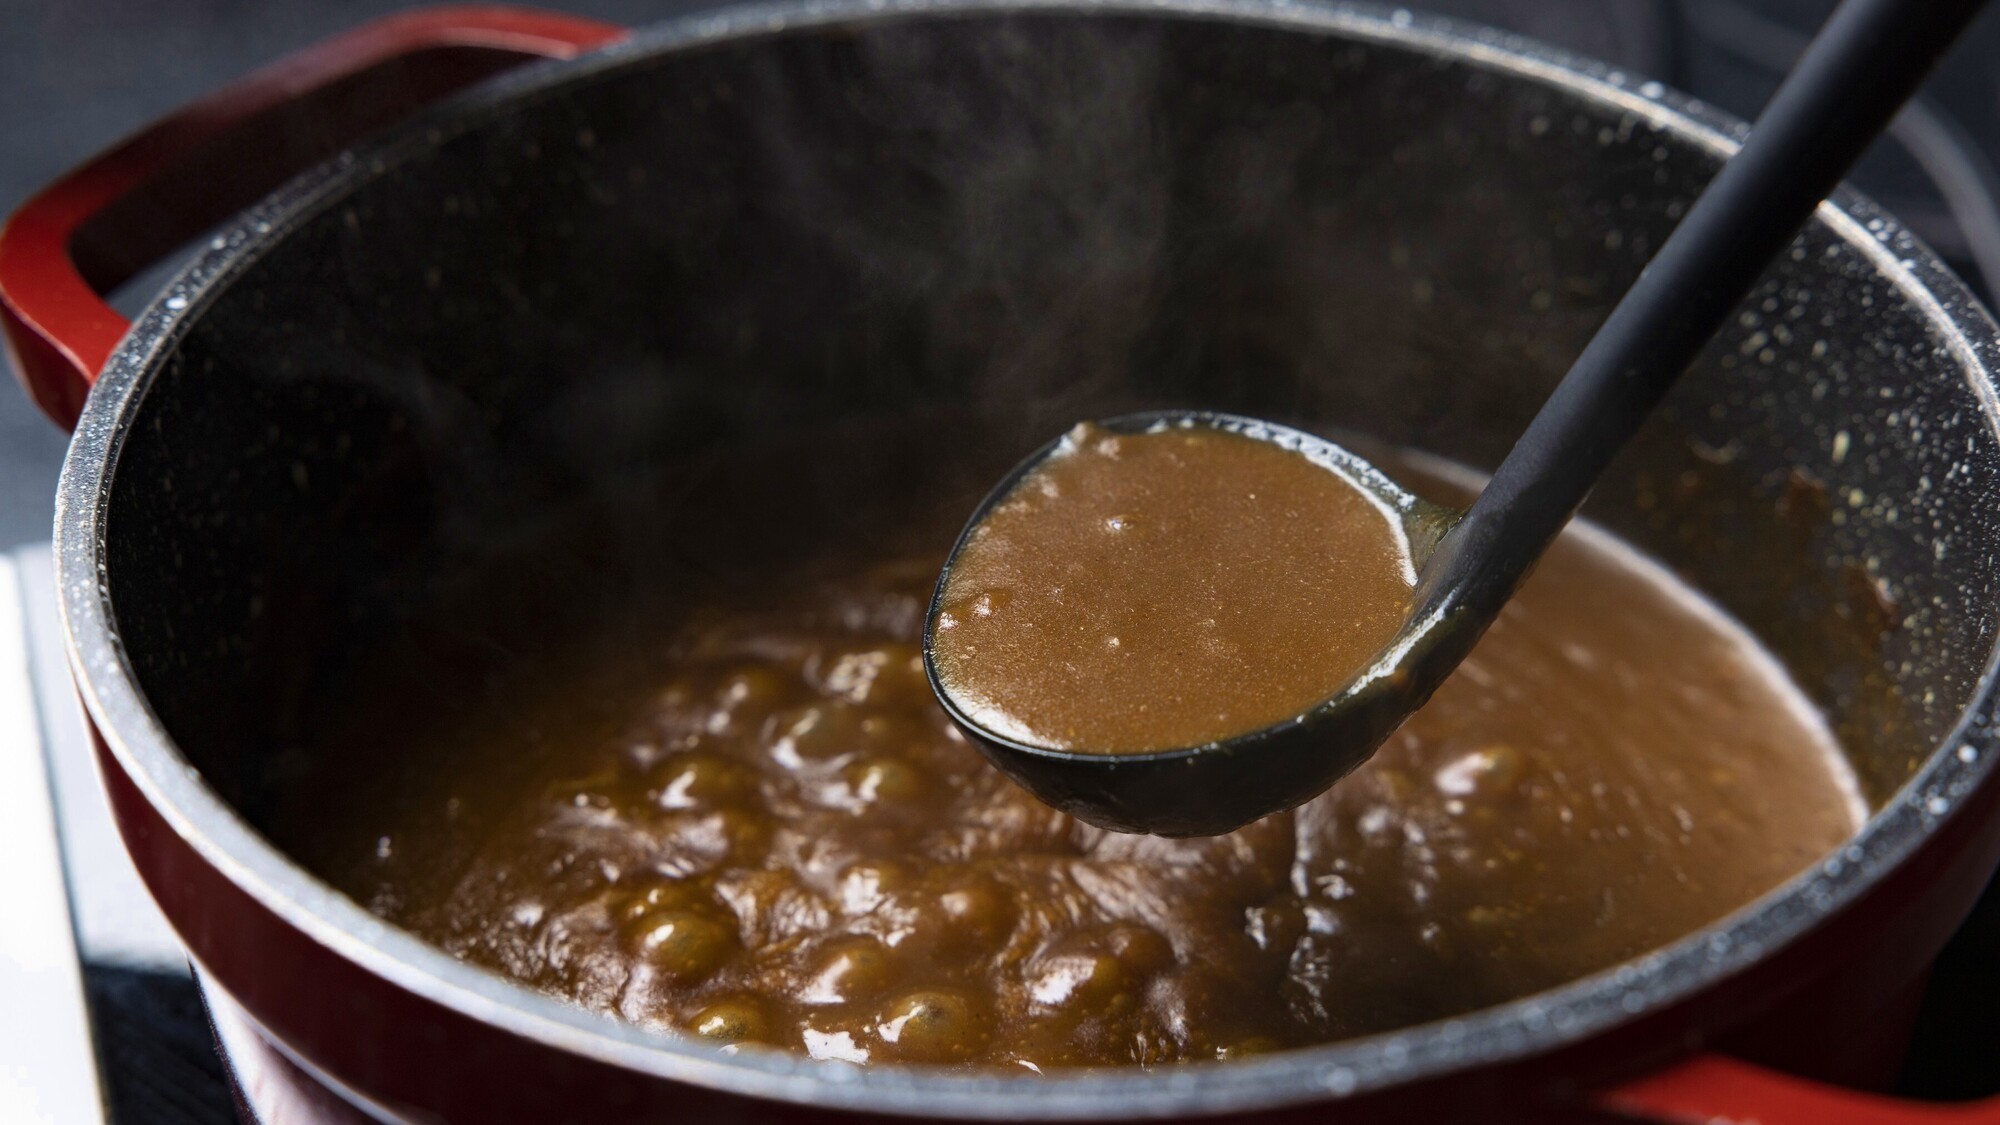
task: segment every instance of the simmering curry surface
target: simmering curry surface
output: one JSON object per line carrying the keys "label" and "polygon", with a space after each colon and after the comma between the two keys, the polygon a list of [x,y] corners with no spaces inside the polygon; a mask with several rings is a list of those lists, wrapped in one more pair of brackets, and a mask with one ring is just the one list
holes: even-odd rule
{"label": "simmering curry surface", "polygon": [[1415,574],[1397,514],[1354,484],[1300,454],[1263,441],[1196,424],[1143,433],[1116,433],[1081,424],[973,528],[951,564],[932,645],[940,682],[958,708],[982,728],[1031,745],[1095,753],[1136,753],[1204,744],[1281,722],[1333,696],[1380,653],[1406,618]]}
{"label": "simmering curry surface", "polygon": [[[678,633],[633,646],[655,687],[605,727],[550,707],[495,714],[485,735],[492,771],[455,769],[365,811],[321,869],[372,909],[457,954],[554,995],[649,1026],[838,1059],[1023,1068],[1162,1063],[1231,1057],[1384,1030],[1491,1005],[1601,970],[1694,930],[1770,889],[1852,833],[1863,813],[1850,772],[1817,715],[1766,654],[1706,601],[1604,534],[1577,524],[1564,535],[1456,676],[1361,769],[1315,801],[1218,838],[1175,840],[1105,833],[1052,812],[983,764],[930,697],[915,646],[937,557],[846,559],[845,576],[758,602],[717,603]],[[539,762],[529,782],[500,762]]]}

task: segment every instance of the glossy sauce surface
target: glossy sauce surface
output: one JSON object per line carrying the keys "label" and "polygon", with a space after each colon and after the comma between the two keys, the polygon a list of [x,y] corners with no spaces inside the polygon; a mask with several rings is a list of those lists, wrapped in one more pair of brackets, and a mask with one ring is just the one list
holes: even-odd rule
{"label": "glossy sauce surface", "polygon": [[1341,475],[1268,442],[1197,424],[1131,435],[1081,424],[972,529],[951,563],[932,644],[940,682],[957,707],[982,728],[1031,745],[1090,753],[1138,753],[1201,745],[1284,721],[1331,697],[1374,660],[1404,622],[1415,577],[1402,528],[1394,512]]}
{"label": "glossy sauce surface", "polygon": [[[1602,533],[1573,525],[1456,676],[1363,768],[1311,803],[1220,838],[1176,840],[1108,834],[1054,813],[986,767],[929,696],[915,645],[938,558],[846,559],[840,576],[759,601],[716,603],[682,629],[624,653],[654,684],[599,725],[552,706],[495,713],[477,736],[495,769],[445,772],[359,814],[316,866],[373,910],[465,959],[642,1025],[830,1058],[1029,1069],[1212,1060],[1370,1033],[1484,1007],[1602,970],[1694,930],[1770,889],[1848,837],[1864,814],[1847,765],[1809,705],[1744,633],[1698,596]],[[609,682],[580,669],[569,691],[586,698]],[[497,765],[535,760],[532,779]]]}

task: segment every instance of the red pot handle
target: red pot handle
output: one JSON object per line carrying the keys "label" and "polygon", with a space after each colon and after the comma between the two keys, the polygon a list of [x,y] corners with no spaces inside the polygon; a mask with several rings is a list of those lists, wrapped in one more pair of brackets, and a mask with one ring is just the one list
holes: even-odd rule
{"label": "red pot handle", "polygon": [[568,58],[627,36],[625,28],[575,17],[505,6],[433,8],[388,16],[290,55],[144,128],[28,199],[0,229],[0,322],[16,372],[38,406],[61,426],[73,427],[89,387],[130,324],[104,302],[103,294],[305,169],[425,103],[534,57]]}
{"label": "red pot handle", "polygon": [[1921,1103],[1845,1090],[1782,1074],[1730,1058],[1713,1054],[1699,1055],[1596,1096],[1595,1103],[1601,1109],[1645,1121],[1686,1125],[1979,1125],[2000,1125],[2000,1098],[1958,1103]]}

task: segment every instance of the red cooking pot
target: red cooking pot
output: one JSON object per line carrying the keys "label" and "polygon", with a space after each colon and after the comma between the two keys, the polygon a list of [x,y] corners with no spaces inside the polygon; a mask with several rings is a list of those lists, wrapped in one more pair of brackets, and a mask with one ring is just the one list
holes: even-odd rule
{"label": "red cooking pot", "polygon": [[[1704,931],[1593,977],[1507,1005],[1392,1033],[1223,1064],[1014,1077],[728,1053],[589,1014],[462,962],[378,920],[291,858],[314,833],[313,785],[368,785],[396,770],[358,736],[330,763],[303,749],[323,723],[422,723],[421,713],[355,716],[354,683],[413,636],[448,654],[416,677],[443,702],[494,660],[534,661],[536,630],[588,629],[693,565],[810,547],[855,521],[903,516],[917,481],[962,481],[969,496],[1023,448],[1075,418],[1187,403],[1368,433],[1490,467],[1719,161],[1741,126],[1653,84],[1496,33],[1379,11],[1248,0],[1058,3],[837,0],[689,17],[639,34],[515,9],[448,9],[393,18],[304,52],[158,124],[28,201],[0,235],[0,289],[14,362],[39,404],[75,434],[58,497],[56,560],[70,655],[125,843],[199,968],[295,1060],[384,1120],[599,1120],[661,1115],[789,1120],[858,1114],[995,1118],[1278,1117],[1538,1119],[1629,1113],[1679,1120],[2000,1120],[2000,1103],[1931,1110],[1830,1091],[1734,1057],[1824,1078],[1868,1078],[1923,972],[2000,860],[1993,675],[2000,583],[1995,325],[1925,247],[1851,191],[1830,200],[1611,472],[1588,512],[1710,592],[1780,655],[1850,748],[1874,814],[1849,846]],[[129,327],[97,295],[196,236],[197,258]],[[713,476],[820,434],[817,473]],[[913,416],[951,422],[929,441],[875,423]],[[700,522],[642,506],[667,487]]]}

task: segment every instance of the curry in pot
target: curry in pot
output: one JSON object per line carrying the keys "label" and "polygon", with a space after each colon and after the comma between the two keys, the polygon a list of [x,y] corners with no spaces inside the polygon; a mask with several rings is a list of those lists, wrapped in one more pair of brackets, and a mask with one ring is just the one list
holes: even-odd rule
{"label": "curry in pot", "polygon": [[[584,719],[555,693],[496,708],[481,729],[496,755],[533,743],[532,770],[440,769],[325,836],[314,865],[375,912],[454,953],[558,997],[650,1027],[828,1059],[1028,1070],[1226,1059],[1391,1029],[1500,1003],[1604,969],[1696,930],[1773,888],[1854,832],[1865,814],[1852,773],[1821,718],[1773,659],[1714,605],[1629,547],[1581,520],[1570,527],[1461,669],[1366,765],[1315,800],[1222,837],[1176,840],[1105,833],[1048,809],[992,770],[955,730],[928,690],[916,642],[942,553],[844,547],[815,581],[712,601],[675,628],[619,655],[647,686]],[[582,673],[563,689],[578,698],[600,694]]]}

